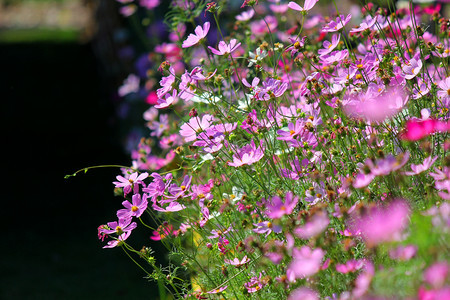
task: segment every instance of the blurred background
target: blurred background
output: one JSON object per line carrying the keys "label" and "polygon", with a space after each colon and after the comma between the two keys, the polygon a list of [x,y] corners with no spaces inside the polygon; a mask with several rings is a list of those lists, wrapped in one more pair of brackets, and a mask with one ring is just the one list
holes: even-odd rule
{"label": "blurred background", "polygon": [[[125,19],[119,12],[119,3],[111,0],[86,1],[78,0],[2,0],[0,4],[0,48],[1,134],[4,151],[2,168],[4,181],[1,214],[2,229],[0,268],[0,299],[158,299],[155,285],[143,278],[145,274],[119,249],[102,249],[103,243],[97,239],[97,226],[115,220],[115,214],[122,200],[113,195],[113,182],[120,171],[116,168],[99,168],[66,180],[65,175],[89,166],[107,164],[130,165],[130,157],[126,147],[132,125],[127,124],[135,100],[125,100],[117,95],[118,88],[129,73],[135,70],[137,52],[129,19]],[[151,242],[148,236],[141,236],[137,233],[132,242],[136,245],[150,245],[157,248],[157,242]]]}

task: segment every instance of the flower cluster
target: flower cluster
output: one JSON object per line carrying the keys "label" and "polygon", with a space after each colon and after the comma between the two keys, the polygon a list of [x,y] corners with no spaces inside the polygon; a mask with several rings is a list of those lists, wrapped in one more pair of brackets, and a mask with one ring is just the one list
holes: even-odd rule
{"label": "flower cluster", "polygon": [[[449,254],[447,241],[450,233],[450,170],[449,147],[450,115],[449,22],[437,7],[413,4],[407,9],[386,8],[365,2],[348,14],[325,15],[330,10],[320,1],[246,1],[237,12],[225,1],[173,1],[167,22],[177,38],[157,46],[159,72],[149,72],[149,79],[160,83],[151,90],[156,99],[143,114],[149,134],[143,137],[132,153],[132,163],[117,176],[116,194],[124,198],[115,221],[99,226],[99,239],[110,238],[105,248],[123,247],[125,251],[135,253],[142,268],[147,270],[149,278],[165,282],[168,291],[178,298],[199,299],[243,299],[254,296],[260,299],[336,299],[391,298],[445,299],[450,297]],[[151,229],[148,243],[162,243],[167,249],[172,264],[167,268],[158,266],[147,244],[140,252],[132,247],[132,231]],[[121,93],[133,90],[138,82],[131,75]],[[146,1],[150,7],[158,2]]]}

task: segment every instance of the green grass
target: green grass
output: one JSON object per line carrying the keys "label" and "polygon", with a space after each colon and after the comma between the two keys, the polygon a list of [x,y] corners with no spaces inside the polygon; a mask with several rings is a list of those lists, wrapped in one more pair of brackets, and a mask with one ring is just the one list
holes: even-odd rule
{"label": "green grass", "polygon": [[79,36],[79,30],[73,29],[61,29],[39,28],[34,29],[16,29],[0,30],[0,43],[25,43],[48,42],[74,42],[78,40]]}

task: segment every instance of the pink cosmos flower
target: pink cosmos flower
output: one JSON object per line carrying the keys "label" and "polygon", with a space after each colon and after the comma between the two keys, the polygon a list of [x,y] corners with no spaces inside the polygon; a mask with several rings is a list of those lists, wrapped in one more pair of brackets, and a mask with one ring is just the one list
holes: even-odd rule
{"label": "pink cosmos flower", "polygon": [[174,89],[172,95],[168,94],[165,95],[165,99],[161,98],[158,98],[157,101],[157,105],[154,106],[154,107],[159,109],[166,108],[173,104],[177,103],[178,100],[177,95],[177,90]]}
{"label": "pink cosmos flower", "polygon": [[447,77],[447,78],[443,80],[438,83],[438,87],[441,89],[437,91],[437,96],[442,99],[449,98],[450,96],[450,77]]}
{"label": "pink cosmos flower", "polygon": [[250,281],[245,283],[244,286],[247,290],[248,293],[253,293],[258,291],[264,287],[267,283],[263,282],[262,279],[262,273],[260,273],[258,278],[255,276],[250,279]]}
{"label": "pink cosmos flower", "polygon": [[188,123],[183,124],[180,128],[180,135],[183,136],[185,141],[188,142],[193,141],[197,139],[197,133],[199,133],[205,130],[211,126],[214,119],[212,115],[206,114],[201,118],[197,116],[190,119]]}
{"label": "pink cosmos flower", "polygon": [[152,208],[157,211],[164,212],[175,212],[183,210],[186,208],[185,206],[175,201],[173,201],[169,203],[169,205],[164,207],[160,206],[155,202],[152,204]]}
{"label": "pink cosmos flower", "polygon": [[114,183],[116,188],[123,188],[124,194],[125,195],[127,195],[134,187],[134,190],[135,194],[138,190],[139,186],[143,184],[143,180],[147,178],[149,174],[145,172],[139,175],[136,171],[135,173],[130,174],[128,178],[126,178],[120,175],[116,176],[117,182],[112,182]]}
{"label": "pink cosmos flower", "polygon": [[210,24],[209,22],[205,22],[203,26],[204,27],[198,26],[194,29],[195,33],[196,34],[190,34],[187,39],[183,42],[182,46],[183,48],[187,48],[192,46],[196,44],[201,40],[206,37],[210,28]]}
{"label": "pink cosmos flower", "polygon": [[240,14],[236,16],[236,19],[239,21],[244,22],[250,20],[254,15],[254,10],[251,9],[247,11],[244,11]]}
{"label": "pink cosmos flower", "polygon": [[362,92],[343,101],[344,106],[344,110],[350,117],[361,117],[368,121],[377,123],[382,122],[386,119],[392,117],[402,110],[408,100],[408,95],[400,88],[391,88],[380,94],[375,91],[369,89],[364,93]]}
{"label": "pink cosmos flower", "polygon": [[217,288],[214,289],[207,292],[207,294],[215,294],[220,293],[227,289],[228,287],[228,285],[224,285],[224,286]]}
{"label": "pink cosmos flower", "polygon": [[332,40],[331,43],[328,41],[324,41],[323,45],[324,49],[320,49],[319,48],[318,53],[320,56],[324,56],[330,53],[338,46],[340,40],[340,36],[339,34],[335,34],[332,36]]}
{"label": "pink cosmos flower", "polygon": [[353,259],[348,261],[344,264],[337,264],[336,267],[336,271],[340,273],[345,274],[350,272],[354,272],[360,269],[364,266],[364,261],[362,260],[353,260]]}
{"label": "pink cosmos flower", "polygon": [[224,261],[227,265],[228,264],[235,266],[237,268],[246,264],[251,261],[250,260],[246,255],[240,260],[238,258],[234,258],[233,260],[228,259],[224,259]]}
{"label": "pink cosmos flower", "polygon": [[220,41],[218,45],[218,50],[209,46],[208,47],[211,51],[212,53],[220,56],[221,55],[227,56],[237,49],[241,44],[242,43],[237,43],[237,40],[235,39],[231,39],[229,44],[228,44],[224,41]]}
{"label": "pink cosmos flower", "polygon": [[437,262],[432,265],[428,267],[424,274],[424,278],[426,282],[430,284],[433,288],[437,289],[442,288],[448,276],[450,269],[450,268],[447,262]]}
{"label": "pink cosmos flower", "polygon": [[408,245],[404,246],[398,246],[397,248],[390,250],[389,254],[392,259],[400,260],[402,261],[406,261],[410,259],[416,255],[418,249],[417,246],[413,245]]}
{"label": "pink cosmos flower", "polygon": [[324,25],[324,26],[322,29],[323,32],[335,32],[340,30],[347,24],[348,24],[352,16],[350,15],[352,14],[348,14],[347,17],[346,16],[344,20],[344,15],[341,15],[335,20],[330,21],[328,24]]}
{"label": "pink cosmos flower", "polygon": [[139,77],[133,74],[130,74],[125,80],[122,86],[119,88],[118,93],[120,97],[123,97],[131,93],[137,92],[139,89],[139,85],[140,81]]}
{"label": "pink cosmos flower", "polygon": [[301,6],[294,2],[289,2],[288,7],[292,9],[297,11],[306,12],[312,9],[318,1],[319,0],[305,0],[305,3],[303,9]]}
{"label": "pink cosmos flower", "polygon": [[144,212],[146,210],[148,203],[147,198],[148,198],[147,194],[143,194],[142,198],[140,194],[134,194],[132,197],[132,204],[128,201],[123,201],[122,204],[125,208],[126,209],[122,209],[117,212],[117,216],[119,219],[135,217],[139,218]]}
{"label": "pink cosmos flower", "polygon": [[325,253],[321,248],[317,248],[313,250],[307,246],[303,246],[301,249],[293,248],[293,261],[289,264],[286,275],[289,282],[295,282],[299,278],[304,278],[309,277],[317,273],[320,269],[321,263]]}
{"label": "pink cosmos flower", "polygon": [[409,159],[410,153],[406,152],[401,154],[396,157],[390,154],[383,158],[378,159],[374,162],[368,158],[365,165],[369,167],[371,174],[377,176],[382,176],[387,175],[394,171],[396,171],[403,167]]}
{"label": "pink cosmos flower", "polygon": [[431,156],[426,158],[425,158],[422,164],[417,165],[411,164],[411,170],[413,171],[404,172],[404,174],[410,176],[419,174],[429,169],[437,159],[439,157],[437,156],[433,158]]}
{"label": "pink cosmos flower", "polygon": [[329,219],[327,215],[324,211],[319,211],[314,214],[305,224],[298,227],[294,229],[294,234],[298,237],[304,239],[309,239],[320,234],[321,233],[328,227],[329,223]]}
{"label": "pink cosmos flower", "polygon": [[256,147],[256,146],[253,140],[252,140],[250,144],[248,144],[237,150],[237,151],[238,152],[233,155],[233,162],[228,162],[228,165],[231,166],[238,167],[244,165],[250,165],[260,160],[264,155],[264,147],[263,149],[262,144],[258,147]]}
{"label": "pink cosmos flower", "polygon": [[293,211],[299,201],[299,197],[294,197],[292,192],[287,192],[285,198],[284,203],[279,196],[274,196],[269,200],[262,199],[262,202],[266,204],[266,209],[265,214],[270,218],[274,219],[278,219],[285,215],[290,215]]}
{"label": "pink cosmos flower", "polygon": [[367,292],[370,286],[373,277],[375,272],[375,270],[374,266],[372,262],[366,260],[364,263],[363,272],[359,274],[355,281],[355,287],[352,292],[352,299],[361,299],[363,295]]}
{"label": "pink cosmos flower", "polygon": [[137,223],[135,222],[131,222],[132,218],[130,217],[128,218],[124,218],[117,221],[107,223],[107,228],[105,227],[99,231],[105,234],[111,234],[116,233],[114,234],[122,235],[123,233],[130,232],[136,228],[137,227]]}
{"label": "pink cosmos flower", "polygon": [[361,230],[361,234],[367,245],[371,247],[380,243],[385,242],[398,240],[402,232],[408,224],[410,211],[409,207],[406,201],[402,199],[397,199],[385,207],[381,207],[379,206],[371,209],[364,216],[359,216],[353,214],[349,225],[352,231]]}
{"label": "pink cosmos flower", "polygon": [[291,292],[288,297],[288,300],[300,300],[298,299],[307,300],[318,300],[320,299],[318,293],[315,291],[309,288],[305,287],[300,287]]}
{"label": "pink cosmos flower", "polygon": [[376,16],[372,18],[369,14],[366,19],[364,21],[363,20],[359,26],[350,30],[350,33],[354,33],[361,32],[367,29],[370,29],[377,21],[377,16]]}
{"label": "pink cosmos flower", "polygon": [[253,225],[257,227],[258,228],[253,229],[254,232],[259,234],[263,234],[265,233],[267,237],[272,231],[276,233],[281,233],[282,231],[282,227],[273,223],[269,221],[265,221],[253,224]]}
{"label": "pink cosmos flower", "polygon": [[403,70],[403,71],[405,75],[405,79],[409,80],[412,79],[417,76],[420,72],[423,65],[422,61],[419,59],[412,58],[408,63],[404,65]]}
{"label": "pink cosmos flower", "polygon": [[139,2],[141,6],[145,7],[145,8],[150,10],[156,7],[160,4],[160,0],[140,0]]}
{"label": "pink cosmos flower", "polygon": [[403,133],[401,133],[400,138],[409,141],[417,141],[421,139],[438,131],[450,131],[450,123],[444,122],[437,120],[433,119],[419,120],[415,119],[411,119],[406,122],[405,128]]}
{"label": "pink cosmos flower", "polygon": [[106,244],[103,248],[113,248],[118,246],[122,243],[131,235],[131,231],[127,231],[117,237],[118,238],[107,242],[107,246]]}
{"label": "pink cosmos flower", "polygon": [[172,89],[172,86],[176,79],[175,75],[175,71],[173,67],[171,66],[169,69],[169,75],[165,77],[161,77],[163,78],[159,82],[161,86],[162,87],[157,90],[157,95],[160,99],[162,97]]}

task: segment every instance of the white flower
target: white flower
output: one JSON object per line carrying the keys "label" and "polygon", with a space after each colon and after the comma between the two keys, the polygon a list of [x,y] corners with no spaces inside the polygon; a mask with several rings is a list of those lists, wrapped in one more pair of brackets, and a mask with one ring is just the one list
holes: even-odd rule
{"label": "white flower", "polygon": [[251,52],[249,52],[249,56],[250,56],[248,67],[254,66],[252,65],[254,64],[259,64],[267,55],[267,51],[265,50],[261,50],[260,46],[259,48],[258,46],[255,53]]}

